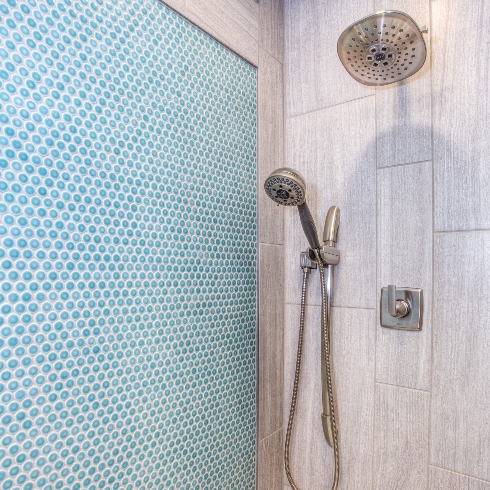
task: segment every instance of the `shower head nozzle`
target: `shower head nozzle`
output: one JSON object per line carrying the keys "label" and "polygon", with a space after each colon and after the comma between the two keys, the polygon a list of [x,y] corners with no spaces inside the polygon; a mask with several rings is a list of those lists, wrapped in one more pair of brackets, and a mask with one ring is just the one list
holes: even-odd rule
{"label": "shower head nozzle", "polygon": [[290,168],[285,167],[276,170],[267,178],[264,184],[265,193],[276,203],[287,206],[297,206],[303,229],[307,238],[311,248],[316,249],[320,248],[315,224],[305,200],[306,192],[306,186],[305,181],[299,172]]}
{"label": "shower head nozzle", "polygon": [[424,28],[420,29],[414,20],[408,15],[399,11],[380,11],[351,24],[340,36],[337,46],[338,55],[347,72],[357,81],[363,84],[371,86],[382,86],[401,81],[413,75],[422,68],[426,60],[427,52],[425,41],[423,37]]}
{"label": "shower head nozzle", "polygon": [[265,191],[270,198],[275,202],[282,205],[291,206],[299,206],[305,202],[306,188],[305,182],[300,173],[290,168],[285,167],[275,170],[266,180],[264,186]]}

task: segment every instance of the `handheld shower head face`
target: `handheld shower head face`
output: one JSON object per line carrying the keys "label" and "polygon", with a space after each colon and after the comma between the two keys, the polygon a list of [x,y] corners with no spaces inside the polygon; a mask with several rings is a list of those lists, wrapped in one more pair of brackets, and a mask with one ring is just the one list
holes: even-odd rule
{"label": "handheld shower head face", "polygon": [[264,186],[265,191],[270,198],[276,203],[287,206],[299,206],[305,202],[306,188],[305,182],[300,173],[290,168],[285,168],[276,169],[266,180]]}
{"label": "handheld shower head face", "polygon": [[306,189],[305,181],[300,173],[290,168],[284,168],[276,169],[266,180],[264,186],[265,191],[270,198],[276,203],[287,206],[297,206],[304,232],[310,244],[311,248],[316,249],[320,247],[316,228],[311,214],[305,201]]}

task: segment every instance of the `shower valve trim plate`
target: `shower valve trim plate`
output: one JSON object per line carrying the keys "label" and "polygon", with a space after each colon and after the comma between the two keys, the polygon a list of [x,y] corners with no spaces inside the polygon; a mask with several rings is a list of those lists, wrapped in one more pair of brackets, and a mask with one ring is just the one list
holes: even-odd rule
{"label": "shower valve trim plate", "polygon": [[422,329],[423,309],[423,293],[422,289],[416,288],[398,288],[394,285],[390,285],[381,289],[380,312],[380,322],[382,327],[403,330],[419,331]]}

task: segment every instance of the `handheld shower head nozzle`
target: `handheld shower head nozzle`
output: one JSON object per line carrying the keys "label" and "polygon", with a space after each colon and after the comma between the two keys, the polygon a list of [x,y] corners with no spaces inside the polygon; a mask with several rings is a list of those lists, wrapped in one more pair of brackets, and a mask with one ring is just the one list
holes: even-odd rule
{"label": "handheld shower head nozzle", "polygon": [[266,180],[264,186],[265,191],[270,198],[276,203],[287,206],[297,206],[300,216],[302,226],[311,248],[316,249],[320,248],[317,232],[312,216],[305,201],[306,191],[306,186],[303,178],[300,173],[290,168],[285,167],[275,170]]}
{"label": "handheld shower head nozzle", "polygon": [[266,180],[264,186],[265,191],[270,198],[275,202],[282,205],[291,206],[297,206],[303,204],[305,201],[306,186],[303,178],[300,173],[290,168],[285,167],[275,170]]}

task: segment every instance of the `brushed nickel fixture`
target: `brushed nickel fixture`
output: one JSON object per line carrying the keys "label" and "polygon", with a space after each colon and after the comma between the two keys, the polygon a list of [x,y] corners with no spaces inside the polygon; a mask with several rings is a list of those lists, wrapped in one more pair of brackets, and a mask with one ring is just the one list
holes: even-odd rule
{"label": "brushed nickel fixture", "polygon": [[[326,275],[325,279],[326,295],[326,322],[322,322],[322,338],[327,335],[328,345],[331,346],[331,299],[333,287],[333,267],[339,263],[340,259],[340,253],[336,246],[338,232],[340,221],[340,210],[338,206],[330,207],[325,220],[323,238],[324,245],[320,251],[321,258],[326,265]],[[327,365],[326,350],[322,348],[321,354],[322,394],[322,400],[323,412],[321,416],[323,429],[325,438],[328,444],[333,447],[335,443],[334,438],[334,432],[329,395],[329,381],[327,378]]]}
{"label": "brushed nickel fixture", "polygon": [[305,200],[306,198],[306,187],[305,182],[300,173],[290,168],[284,167],[273,172],[265,181],[264,188],[268,196],[279,205],[292,206],[297,206],[304,232],[312,249],[316,249],[320,248],[315,224]]}
{"label": "brushed nickel fixture", "polygon": [[331,300],[333,280],[333,267],[340,262],[340,254],[336,247],[338,229],[340,221],[340,210],[336,205],[329,209],[325,222],[324,233],[324,246],[320,247],[315,224],[305,201],[306,191],[305,181],[299,172],[289,168],[282,168],[273,172],[266,180],[264,186],[267,195],[276,203],[288,206],[297,206],[300,215],[302,226],[311,248],[300,254],[300,266],[303,270],[299,334],[297,355],[291,404],[285,443],[285,468],[288,480],[293,490],[299,490],[293,478],[290,467],[290,447],[299,390],[299,383],[302,360],[305,323],[306,297],[308,280],[311,270],[318,268],[320,277],[322,301],[321,330],[321,345],[322,397],[323,411],[321,415],[322,426],[325,438],[328,444],[333,447],[335,469],[332,490],[338,490],[340,475],[340,463],[337,421],[335,411],[335,399],[332,369],[330,323],[331,311]]}
{"label": "brushed nickel fixture", "polygon": [[422,68],[426,60],[427,50],[423,34],[428,32],[426,26],[420,28],[410,16],[402,12],[393,10],[394,11],[381,11],[353,23],[340,36],[337,46],[338,55],[343,65],[347,71],[354,79],[363,84],[373,86],[382,86],[401,81],[413,75]]}
{"label": "brushed nickel fixture", "polygon": [[394,329],[419,331],[422,329],[423,309],[423,293],[422,289],[414,288],[397,288],[394,284],[387,287],[383,287],[381,291],[380,310],[380,318],[381,326]]}
{"label": "brushed nickel fixture", "polygon": [[338,230],[340,222],[340,210],[338,206],[332,206],[327,213],[324,226],[323,240],[324,244],[320,252],[324,262],[329,265],[337,265],[340,260],[340,253],[336,246]]}

